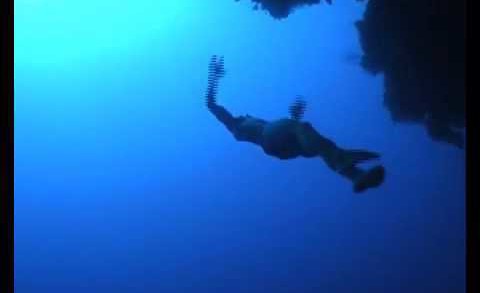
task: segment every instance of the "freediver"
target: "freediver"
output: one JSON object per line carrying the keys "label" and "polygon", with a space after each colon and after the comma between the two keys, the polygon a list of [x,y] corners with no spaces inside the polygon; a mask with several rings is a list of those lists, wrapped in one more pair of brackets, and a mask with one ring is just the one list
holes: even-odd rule
{"label": "freediver", "polygon": [[359,168],[357,164],[381,157],[377,153],[364,150],[354,150],[344,149],[338,146],[334,142],[319,134],[310,123],[302,121],[303,115],[307,104],[299,96],[289,108],[290,117],[269,121],[248,115],[235,117],[222,106],[218,105],[216,99],[219,80],[225,75],[224,59],[215,55],[210,59],[208,85],[206,95],[206,105],[211,113],[232,133],[236,140],[250,142],[260,146],[266,154],[283,160],[301,157],[310,158],[319,157],[323,159],[329,168],[353,182],[353,192],[359,193],[371,188],[380,186],[384,180],[385,170],[383,166],[377,165],[367,170]]}

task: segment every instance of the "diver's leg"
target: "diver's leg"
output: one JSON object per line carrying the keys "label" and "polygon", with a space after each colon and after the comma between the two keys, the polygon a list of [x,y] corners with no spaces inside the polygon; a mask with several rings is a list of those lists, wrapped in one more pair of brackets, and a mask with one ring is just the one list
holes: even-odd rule
{"label": "diver's leg", "polygon": [[367,160],[378,158],[378,154],[372,152],[360,150],[344,150],[328,139],[319,134],[309,123],[304,123],[304,129],[299,139],[302,145],[303,156],[310,157],[320,156],[325,162],[329,168],[351,181],[354,185],[354,192],[361,192],[369,188],[380,186],[384,179],[385,171],[382,166],[376,166],[368,170],[363,170],[355,165],[361,162]]}
{"label": "diver's leg", "polygon": [[319,134],[313,127],[310,123],[304,123],[298,126],[302,128],[298,132],[298,139],[302,149],[302,155],[305,157],[312,157],[321,156],[322,158],[331,157],[335,156],[338,153],[339,149],[334,142]]}
{"label": "diver's leg", "polygon": [[298,134],[298,139],[302,148],[302,155],[306,157],[311,157],[320,156],[325,159],[330,166],[335,169],[343,169],[368,160],[376,159],[380,157],[378,153],[362,150],[353,149],[349,150],[340,148],[332,141],[319,134],[309,123],[304,123],[299,127],[302,127]]}
{"label": "diver's leg", "polygon": [[354,184],[353,188],[356,193],[362,192],[369,188],[377,187],[383,183],[385,175],[385,170],[383,166],[379,165],[375,166],[368,170],[364,170],[356,166],[356,163],[351,163],[356,160],[348,158],[350,151],[339,149],[338,155],[334,156],[330,156],[322,157],[329,167],[336,172],[344,177],[348,178]]}
{"label": "diver's leg", "polygon": [[346,178],[354,182],[359,178],[365,174],[365,173],[366,172],[358,167],[355,166],[341,170],[334,170],[336,171],[341,175]]}
{"label": "diver's leg", "polygon": [[[340,148],[332,141],[319,134],[311,125],[310,123],[302,123],[302,131],[299,131],[298,139],[300,143],[302,150],[302,155],[305,157],[321,157],[330,168],[331,169],[337,172],[342,169],[345,169],[345,160],[344,151]],[[352,178],[359,172],[353,169],[349,172],[351,172],[350,177]]]}

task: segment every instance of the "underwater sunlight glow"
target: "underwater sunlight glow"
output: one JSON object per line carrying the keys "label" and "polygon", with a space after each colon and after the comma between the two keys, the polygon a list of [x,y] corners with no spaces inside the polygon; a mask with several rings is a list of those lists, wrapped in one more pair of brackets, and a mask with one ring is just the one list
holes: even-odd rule
{"label": "underwater sunlight glow", "polygon": [[92,0],[78,1],[55,0],[15,0],[15,61],[17,65],[42,66],[69,66],[87,61],[99,55],[109,55],[111,51],[117,52],[126,50],[130,47],[141,46],[149,37],[163,38],[167,39],[173,35],[181,33],[186,28],[186,24],[194,19],[195,5],[196,1],[177,1],[173,0],[161,1],[148,0],[136,1]]}

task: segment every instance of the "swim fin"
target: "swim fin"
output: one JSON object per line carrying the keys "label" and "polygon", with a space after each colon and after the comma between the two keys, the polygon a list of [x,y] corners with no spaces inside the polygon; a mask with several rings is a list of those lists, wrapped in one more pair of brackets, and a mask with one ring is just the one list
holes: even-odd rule
{"label": "swim fin", "polygon": [[354,187],[353,189],[355,193],[360,193],[368,189],[369,188],[374,188],[379,186],[383,183],[385,176],[385,171],[384,167],[379,165],[374,167],[367,171],[354,181]]}

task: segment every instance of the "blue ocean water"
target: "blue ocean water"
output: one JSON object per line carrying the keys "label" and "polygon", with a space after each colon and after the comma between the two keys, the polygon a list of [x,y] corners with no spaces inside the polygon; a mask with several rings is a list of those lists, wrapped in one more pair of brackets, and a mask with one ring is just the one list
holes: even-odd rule
{"label": "blue ocean water", "polygon": [[[15,0],[15,284],[17,293],[44,292],[231,292],[332,292],[462,292],[465,287],[465,153],[457,148],[430,140],[421,126],[393,123],[383,104],[383,77],[370,75],[360,67],[358,57],[362,54],[354,22],[362,18],[366,3],[339,1],[331,6],[319,5],[297,10],[287,19],[277,21],[261,11],[253,11],[248,1],[203,0],[71,1],[51,0]],[[290,103],[298,93],[308,101],[305,117],[326,137],[347,148],[364,148],[380,152],[388,175],[382,187],[354,195],[351,183],[328,169],[321,159],[279,160],[266,156],[258,146],[238,142],[207,110],[204,103],[209,61],[212,54],[224,55],[227,74],[220,84],[218,101],[237,115],[246,113],[270,120],[287,116]]]}

